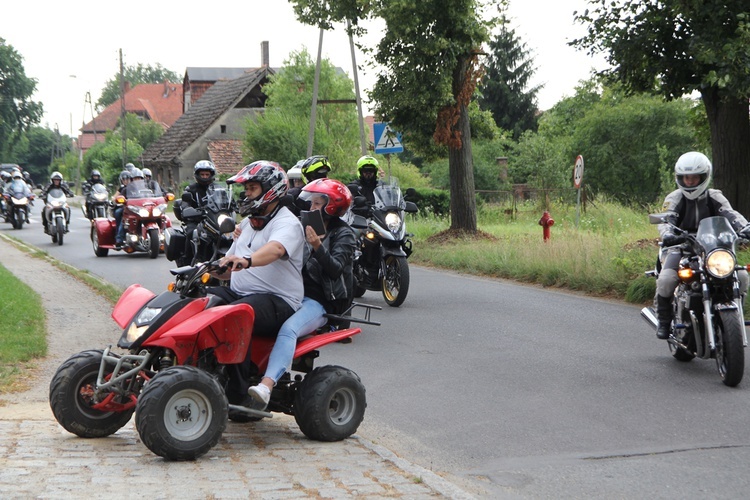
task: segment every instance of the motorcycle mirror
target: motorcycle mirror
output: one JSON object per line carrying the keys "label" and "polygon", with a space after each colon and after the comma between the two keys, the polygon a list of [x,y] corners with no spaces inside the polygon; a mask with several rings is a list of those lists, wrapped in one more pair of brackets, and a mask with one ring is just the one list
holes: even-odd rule
{"label": "motorcycle mirror", "polygon": [[408,213],[416,213],[418,212],[418,208],[416,204],[414,202],[406,201],[404,210]]}
{"label": "motorcycle mirror", "polygon": [[667,221],[668,214],[664,213],[658,213],[656,214],[649,214],[649,223],[652,224],[659,224],[666,223]]}
{"label": "motorcycle mirror", "polygon": [[416,190],[413,188],[407,188],[405,192],[405,196],[408,197],[415,197],[417,194]]}

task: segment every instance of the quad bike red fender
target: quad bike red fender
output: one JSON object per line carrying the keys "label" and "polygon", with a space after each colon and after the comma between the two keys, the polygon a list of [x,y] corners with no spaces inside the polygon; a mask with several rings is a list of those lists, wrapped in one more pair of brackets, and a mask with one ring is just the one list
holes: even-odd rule
{"label": "quad bike red fender", "polygon": [[115,219],[97,218],[92,222],[93,226],[93,230],[97,232],[98,241],[100,246],[110,246],[114,247],[115,242],[116,224]]}
{"label": "quad bike red fender", "polygon": [[[154,293],[137,284],[130,285],[119,299],[112,312],[112,317],[120,328],[125,328],[141,308],[155,296]],[[96,222],[100,221],[98,218]]]}
{"label": "quad bike red fender", "polygon": [[[361,328],[350,328],[326,333],[307,335],[298,340],[293,359],[298,358],[323,346],[355,335],[361,333]],[[264,372],[267,366],[268,360],[275,341],[275,338],[261,337],[257,337],[253,339],[253,347],[251,355],[253,362],[258,366],[260,371]]]}
{"label": "quad bike red fender", "polygon": [[254,320],[254,310],[247,304],[236,304],[213,307],[205,310],[161,333],[157,332],[144,342],[142,346],[158,346],[170,349],[176,354],[178,364],[186,364],[189,357],[197,355],[198,351],[213,348],[218,362],[222,364],[234,364],[241,363],[245,358],[250,345]]}

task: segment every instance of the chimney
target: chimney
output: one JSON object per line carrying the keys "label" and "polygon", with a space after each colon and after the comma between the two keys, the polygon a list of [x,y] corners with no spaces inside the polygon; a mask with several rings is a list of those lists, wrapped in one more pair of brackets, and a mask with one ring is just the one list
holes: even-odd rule
{"label": "chimney", "polygon": [[261,66],[268,67],[269,65],[269,42],[267,41],[262,41],[261,44]]}

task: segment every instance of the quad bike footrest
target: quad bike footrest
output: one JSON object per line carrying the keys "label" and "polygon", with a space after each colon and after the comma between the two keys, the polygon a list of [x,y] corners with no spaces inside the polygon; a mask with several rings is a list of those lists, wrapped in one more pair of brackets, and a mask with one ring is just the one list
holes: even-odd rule
{"label": "quad bike footrest", "polygon": [[228,409],[243,413],[251,416],[267,418],[271,418],[273,417],[272,413],[266,411],[258,410],[239,405],[229,404]]}

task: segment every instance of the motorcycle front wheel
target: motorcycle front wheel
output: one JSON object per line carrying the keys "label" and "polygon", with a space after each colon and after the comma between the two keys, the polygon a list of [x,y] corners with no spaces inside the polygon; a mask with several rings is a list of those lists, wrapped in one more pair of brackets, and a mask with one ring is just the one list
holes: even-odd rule
{"label": "motorcycle front wheel", "polygon": [[718,370],[724,384],[731,387],[738,385],[742,380],[744,372],[744,351],[742,333],[742,319],[737,310],[723,310],[714,315],[714,329],[716,345],[716,360]]}
{"label": "motorcycle front wheel", "polygon": [[158,229],[149,229],[148,232],[149,245],[148,246],[148,254],[149,258],[154,259],[159,255],[160,248],[159,231]]}
{"label": "motorcycle front wheel", "polygon": [[65,224],[62,218],[57,218],[55,222],[56,222],[57,242],[59,246],[63,245],[63,237],[65,229]]}
{"label": "motorcycle front wheel", "polygon": [[396,307],[400,306],[405,301],[409,288],[410,276],[408,263],[406,257],[399,257],[391,255],[386,257],[385,262],[385,275],[382,281],[382,294],[386,302],[389,306]]}
{"label": "motorcycle front wheel", "polygon": [[142,441],[153,453],[171,460],[193,460],[205,454],[217,444],[227,425],[228,402],[224,392],[217,381],[203,370],[190,366],[174,366],[158,373],[145,387],[138,400],[135,417],[136,427]]}

